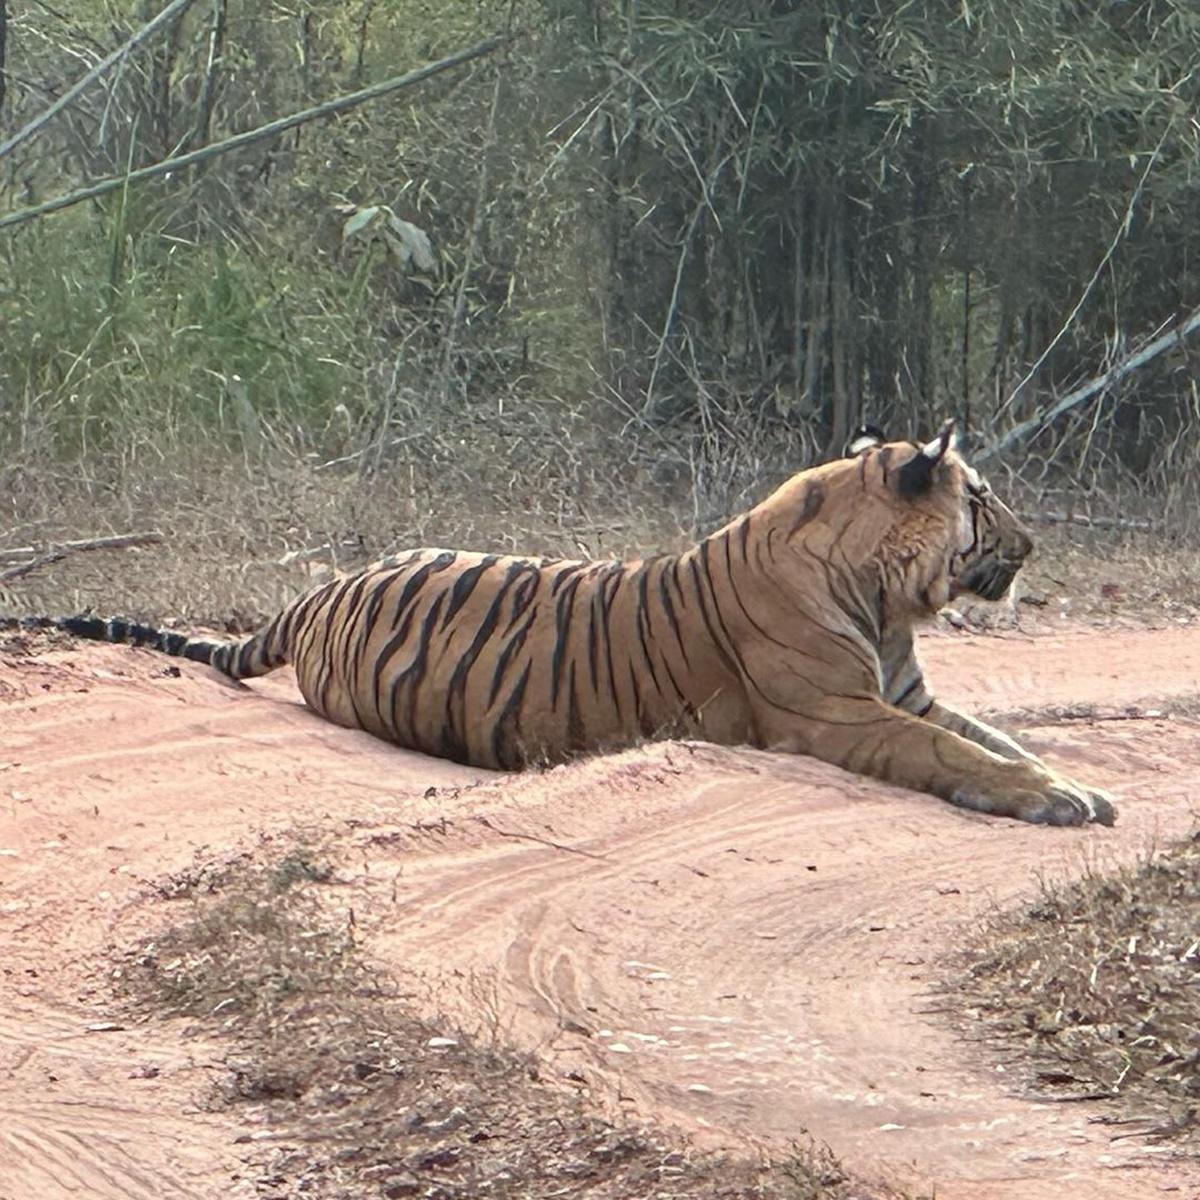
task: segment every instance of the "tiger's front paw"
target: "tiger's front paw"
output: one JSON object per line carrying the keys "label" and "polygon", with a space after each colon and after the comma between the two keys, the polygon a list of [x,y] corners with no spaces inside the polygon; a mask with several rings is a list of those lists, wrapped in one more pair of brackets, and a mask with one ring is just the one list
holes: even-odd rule
{"label": "tiger's front paw", "polygon": [[1031,823],[1065,826],[1074,826],[1092,822],[1111,825],[1115,819],[1115,807],[1107,795],[1094,789],[1086,789],[1068,779],[1048,777],[1032,786],[992,789],[969,787],[958,789],[950,797],[951,803],[978,811],[1009,817]]}
{"label": "tiger's front paw", "polygon": [[1083,795],[1089,811],[1088,821],[1111,827],[1116,821],[1118,810],[1111,794],[1102,789],[1086,786],[1064,777],[1056,777],[1055,783],[1071,788],[1075,792]]}

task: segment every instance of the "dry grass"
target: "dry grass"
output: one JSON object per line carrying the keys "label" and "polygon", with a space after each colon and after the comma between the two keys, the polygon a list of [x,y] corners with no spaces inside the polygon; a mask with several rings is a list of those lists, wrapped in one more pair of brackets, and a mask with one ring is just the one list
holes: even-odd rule
{"label": "dry grass", "polygon": [[[28,466],[0,469],[0,546],[40,546],[57,541],[153,528],[167,535],[162,545],[70,557],[5,586],[19,612],[96,611],[238,631],[253,628],[299,592],[334,569],[351,569],[406,546],[431,545],[574,557],[628,556],[677,549],[767,492],[795,466],[781,448],[771,458],[731,460],[721,481],[698,477],[687,463],[631,453],[630,462],[614,463],[611,449],[581,441],[557,452],[554,438],[529,449],[527,461],[516,462],[514,448],[497,445],[492,459],[478,448],[456,456],[444,437],[431,435],[434,461],[399,460],[380,473],[363,476],[346,466],[327,470],[282,450],[269,461],[253,461],[209,451],[211,463],[175,459],[92,474]],[[1022,573],[1015,605],[961,605],[966,624],[979,628],[1193,620],[1200,614],[1200,573],[1195,546],[1154,534],[1113,534],[1066,526],[1038,529],[1038,552]]]}
{"label": "dry grass", "polygon": [[1024,596],[1045,603],[1032,605],[1045,620],[1092,621],[1183,622],[1200,617],[1200,553],[1193,538],[1176,538],[1161,530],[1153,532],[1110,532],[1058,525],[1034,528],[1038,550],[1021,575]]}
{"label": "dry grass", "polygon": [[1110,874],[1094,874],[1061,889],[1045,887],[1035,903],[997,916],[978,931],[950,990],[973,1035],[1023,1049],[1030,1088],[1043,1098],[1066,1100],[1090,1097],[1118,1100],[1112,1119],[1139,1134],[1180,1137],[1190,1148],[1200,1144],[1200,899],[1200,834],[1136,865]]}
{"label": "dry grass", "polygon": [[426,1196],[444,1200],[565,1195],[623,1200],[726,1197],[732,1200],[834,1200],[868,1193],[851,1185],[827,1150],[811,1144],[781,1163],[732,1161],[699,1154],[677,1135],[645,1126],[618,1126],[589,1114],[584,1099],[542,1080],[536,1062],[418,1017],[397,982],[373,970],[356,946],[352,921],[333,916],[323,893],[337,887],[336,875],[318,846],[264,842],[259,852],[210,863],[163,882],[159,891],[172,908],[172,920],[162,933],[127,953],[114,972],[125,1001],[150,1014],[190,1017],[229,1038],[228,1072],[216,1088],[211,1102],[234,1112],[250,1129],[240,1140],[256,1148],[257,1188],[264,1197]]}
{"label": "dry grass", "polygon": [[163,544],[144,549],[75,556],[7,585],[25,611],[97,609],[234,629],[250,628],[329,570],[352,568],[405,546],[433,545],[578,556],[627,554],[639,547],[672,547],[686,540],[673,508],[641,501],[649,485],[634,483],[623,499],[602,505],[591,500],[592,491],[556,478],[541,494],[504,476],[502,463],[490,471],[473,460],[437,472],[395,470],[371,479],[316,469],[287,458],[267,467],[229,460],[204,471],[182,463],[155,476],[145,488],[131,475],[102,483],[53,478],[38,472],[0,473],[0,547],[44,544],[75,537],[78,530],[159,529],[166,535]]}

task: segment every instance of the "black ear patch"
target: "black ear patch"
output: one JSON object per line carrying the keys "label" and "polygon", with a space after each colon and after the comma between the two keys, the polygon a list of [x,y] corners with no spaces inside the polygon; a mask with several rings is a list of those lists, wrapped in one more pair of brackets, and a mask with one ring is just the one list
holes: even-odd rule
{"label": "black ear patch", "polygon": [[946,454],[954,445],[955,421],[951,419],[944,422],[936,437],[924,446],[897,471],[897,490],[901,496],[912,497],[928,491],[931,487],[935,470]]}
{"label": "black ear patch", "polygon": [[856,457],[867,450],[872,449],[886,442],[886,435],[876,426],[869,424],[863,424],[847,442],[844,449],[844,456],[850,458]]}

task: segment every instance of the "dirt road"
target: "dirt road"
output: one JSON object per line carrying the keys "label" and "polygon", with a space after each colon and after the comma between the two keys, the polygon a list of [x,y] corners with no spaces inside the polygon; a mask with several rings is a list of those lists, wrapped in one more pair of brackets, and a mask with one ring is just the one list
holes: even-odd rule
{"label": "dirt road", "polygon": [[104,646],[0,660],[0,1198],[87,1197],[251,1197],[255,1185],[229,1117],[196,1107],[219,1065],[215,1048],[168,1026],[111,1029],[105,981],[111,943],[126,944],[156,918],[146,883],[205,854],[253,844],[257,834],[306,824],[334,836],[343,853],[335,903],[352,904],[369,952],[418,975],[436,1005],[463,1022],[537,1049],[549,1072],[579,1079],[612,1108],[663,1117],[725,1146],[752,1139],[778,1149],[806,1128],[832,1145],[854,1169],[936,1191],[943,1200],[1200,1196],[1200,1169],[1136,1138],[1114,1141],[1091,1104],[1055,1104],[1016,1094],[1014,1072],[950,1029],[933,991],[936,961],[989,906],[1035,892],[1035,875],[1068,876],[1090,862],[1123,862],[1193,827],[1199,726],[1185,717],[1039,723],[1027,713],[1049,706],[1159,704],[1200,691],[1200,632],[1188,627],[1021,637],[933,636],[922,655],[942,697],[975,710],[1026,711],[1029,743],[1078,776],[1113,787],[1123,802],[1115,829],[1053,830],[991,819],[803,761],[746,751],[667,745],[526,776],[495,777],[401,752],[319,721],[300,706],[287,678],[241,687],[146,653]]}

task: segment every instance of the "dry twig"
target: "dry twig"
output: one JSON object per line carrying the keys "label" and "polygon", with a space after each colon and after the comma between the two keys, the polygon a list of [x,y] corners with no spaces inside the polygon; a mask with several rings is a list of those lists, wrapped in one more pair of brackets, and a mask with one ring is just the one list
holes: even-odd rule
{"label": "dry twig", "polygon": [[161,543],[164,535],[156,531],[145,532],[71,541],[52,547],[39,555],[33,547],[22,547],[0,551],[0,561],[12,561],[16,559],[25,559],[9,569],[0,572],[0,583],[5,583],[25,576],[40,568],[62,560],[72,553],[99,550],[117,549]]}

